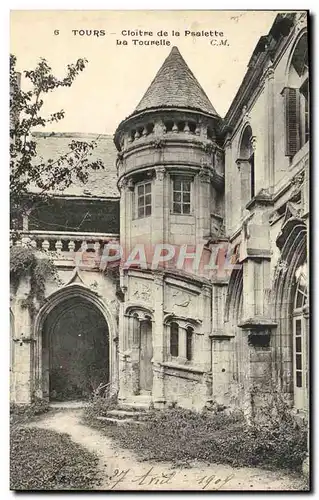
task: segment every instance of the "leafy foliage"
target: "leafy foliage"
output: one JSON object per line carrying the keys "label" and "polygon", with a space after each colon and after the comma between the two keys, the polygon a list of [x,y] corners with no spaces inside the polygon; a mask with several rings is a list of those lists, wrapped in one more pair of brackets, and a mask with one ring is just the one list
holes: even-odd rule
{"label": "leafy foliage", "polygon": [[36,398],[33,403],[29,404],[20,404],[10,403],[10,423],[11,425],[24,423],[28,422],[34,418],[45,413],[49,411],[49,402],[45,400],[40,398]]}
{"label": "leafy foliage", "polygon": [[[237,410],[232,413],[219,412],[215,413],[209,412],[198,413],[190,410],[175,408],[161,411],[157,410],[150,411],[144,420],[145,424],[138,426],[106,426],[92,417],[94,414],[93,407],[87,411],[87,416],[92,425],[96,426],[116,440],[122,447],[131,449],[138,453],[142,460],[155,460],[170,461],[183,466],[196,459],[210,463],[228,464],[232,466],[256,466],[260,467],[299,470],[307,452],[307,430],[305,424],[297,423],[287,407],[283,404],[281,413],[274,414],[270,412],[272,416],[264,421],[254,421],[249,425],[241,411]],[[96,415],[104,415],[99,406],[96,410]]]}
{"label": "leafy foliage", "polygon": [[[97,145],[96,141],[89,142],[74,140],[70,142],[68,152],[55,159],[50,159],[44,163],[41,158],[37,159],[37,144],[32,138],[32,130],[36,127],[45,127],[64,118],[65,114],[64,110],[57,111],[48,116],[42,114],[45,95],[61,87],[71,87],[75,79],[84,69],[87,63],[87,59],[79,59],[73,64],[68,64],[65,78],[59,79],[52,74],[52,69],[45,59],[41,59],[35,69],[24,71],[24,75],[30,84],[31,90],[25,91],[20,88],[18,76],[16,69],[16,57],[11,54],[10,59],[10,175],[11,209],[13,229],[15,229],[22,214],[27,214],[40,201],[47,198],[54,189],[63,189],[71,185],[75,178],[84,183],[88,180],[89,170],[96,170],[104,167],[101,160],[90,161],[91,152]],[[31,188],[38,193],[31,194]]]}
{"label": "leafy foliage", "polygon": [[97,470],[98,458],[94,455],[72,441],[67,434],[61,434],[44,429],[13,427],[10,436],[10,489],[16,490],[81,490],[93,488],[97,481]]}
{"label": "leafy foliage", "polygon": [[85,421],[88,420],[89,422],[99,416],[107,416],[108,411],[112,410],[112,409],[116,408],[117,404],[117,394],[113,394],[106,397],[102,397],[97,395],[92,398],[91,404],[86,407],[85,412]]}
{"label": "leafy foliage", "polygon": [[28,295],[24,302],[24,306],[30,310],[31,314],[34,314],[35,304],[36,299],[41,307],[45,299],[45,286],[47,279],[52,278],[57,279],[57,273],[53,261],[47,257],[37,258],[33,249],[25,247],[17,247],[15,246],[10,249],[10,280],[16,290],[22,279],[28,276],[30,277],[30,290]]}

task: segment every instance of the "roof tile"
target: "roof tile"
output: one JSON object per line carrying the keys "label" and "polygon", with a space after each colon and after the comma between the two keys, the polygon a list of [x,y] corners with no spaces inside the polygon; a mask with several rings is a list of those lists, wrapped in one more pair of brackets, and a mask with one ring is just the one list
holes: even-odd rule
{"label": "roof tile", "polygon": [[212,105],[209,99],[192,72],[181,55],[177,47],[174,46],[141,100],[134,111],[133,115],[148,109],[161,108],[165,107],[188,108],[199,110],[212,115],[218,116],[218,114]]}
{"label": "roof tile", "polygon": [[88,181],[83,184],[77,179],[67,188],[62,191],[55,191],[56,194],[71,196],[113,197],[119,197],[120,194],[117,187],[117,178],[116,165],[117,151],[113,142],[112,136],[107,135],[72,133],[52,133],[34,132],[33,137],[37,144],[37,154],[36,161],[47,161],[49,158],[54,160],[63,155],[69,151],[68,145],[74,140],[91,142],[94,139],[97,143],[96,149],[94,149],[90,158],[93,161],[99,158],[104,164],[104,168],[96,171],[90,170]]}

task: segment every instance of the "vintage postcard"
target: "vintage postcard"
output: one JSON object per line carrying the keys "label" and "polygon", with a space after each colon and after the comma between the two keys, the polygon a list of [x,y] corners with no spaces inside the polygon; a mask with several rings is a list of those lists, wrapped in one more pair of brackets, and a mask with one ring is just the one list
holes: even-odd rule
{"label": "vintage postcard", "polygon": [[[10,360],[11,490],[309,491],[309,289],[308,285],[309,165],[309,112],[308,11],[31,11],[11,11],[10,84],[10,283],[11,355]],[[29,36],[21,36],[27,26]]]}

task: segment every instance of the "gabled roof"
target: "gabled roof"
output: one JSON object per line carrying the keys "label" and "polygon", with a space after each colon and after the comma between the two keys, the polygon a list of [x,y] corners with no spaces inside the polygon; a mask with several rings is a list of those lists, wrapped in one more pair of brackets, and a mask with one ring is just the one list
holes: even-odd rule
{"label": "gabled roof", "polygon": [[213,115],[218,116],[218,114],[212,105],[209,99],[192,72],[181,55],[177,47],[174,46],[135,110],[133,115],[149,109],[170,107],[179,108],[189,108]]}

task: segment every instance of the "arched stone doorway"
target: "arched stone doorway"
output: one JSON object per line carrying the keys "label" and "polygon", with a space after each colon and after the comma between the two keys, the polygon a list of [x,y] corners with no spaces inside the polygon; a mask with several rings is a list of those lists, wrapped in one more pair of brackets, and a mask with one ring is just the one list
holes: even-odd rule
{"label": "arched stone doorway", "polygon": [[[274,316],[278,326],[273,338],[273,344],[275,367],[275,376],[283,391],[291,396],[294,406],[299,409],[307,407],[306,389],[308,389],[308,318],[309,314],[308,307],[308,300],[300,303],[299,295],[301,285],[307,290],[307,272],[302,274],[306,274],[305,282],[300,282],[300,270],[307,269],[307,228],[304,220],[291,216],[284,224],[277,239],[277,246],[282,252],[275,271],[272,302]],[[303,374],[301,384],[303,391],[301,389],[298,375],[300,359],[299,354],[302,354],[302,370]],[[296,337],[302,337],[300,346]],[[303,316],[302,325],[298,322]],[[304,294],[307,299],[307,293]]]}
{"label": "arched stone doorway", "polygon": [[109,384],[109,334],[107,324],[101,312],[93,304],[80,297],[66,300],[57,305],[48,315],[44,323],[42,333],[42,370],[43,396],[52,400],[64,400],[87,399],[98,386]]}
{"label": "arched stone doorway", "polygon": [[118,377],[117,356],[117,338],[116,319],[99,295],[81,284],[71,284],[55,292],[49,297],[37,316],[35,327],[34,375],[33,392],[40,397],[52,400],[86,399],[101,384],[108,384],[112,391],[117,390]]}

